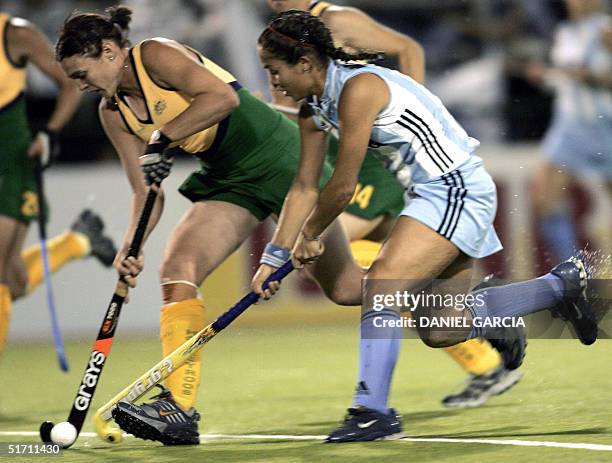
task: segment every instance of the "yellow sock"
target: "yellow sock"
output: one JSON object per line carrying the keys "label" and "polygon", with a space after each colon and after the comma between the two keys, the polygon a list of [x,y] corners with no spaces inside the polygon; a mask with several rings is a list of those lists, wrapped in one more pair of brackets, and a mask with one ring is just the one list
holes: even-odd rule
{"label": "yellow sock", "polygon": [[471,339],[471,340],[443,349],[467,372],[474,375],[480,375],[488,373],[499,366],[501,362],[501,356],[488,342],[478,339]]}
{"label": "yellow sock", "polygon": [[361,267],[365,268],[369,268],[378,254],[383,244],[367,240],[357,240],[350,243],[351,251],[354,258]]}
{"label": "yellow sock", "polygon": [[[71,231],[67,231],[47,241],[50,271],[53,273],[72,260],[87,256],[91,252],[89,241],[85,235]],[[43,282],[44,272],[40,244],[36,244],[23,251],[22,256],[26,266],[28,274],[28,291],[31,291]]]}
{"label": "yellow sock", "polygon": [[7,285],[0,284],[0,354],[4,351],[6,343],[8,336],[8,330],[10,323],[11,314],[12,310],[12,302],[11,298],[10,291]]}
{"label": "yellow sock", "polygon": [[[202,301],[198,299],[190,299],[165,305],[162,309],[161,316],[161,339],[164,358],[205,326],[204,311],[204,306]],[[198,352],[184,365],[169,376],[165,381],[166,386],[171,392],[176,402],[186,411],[193,407],[196,400],[201,373],[200,351]]]}

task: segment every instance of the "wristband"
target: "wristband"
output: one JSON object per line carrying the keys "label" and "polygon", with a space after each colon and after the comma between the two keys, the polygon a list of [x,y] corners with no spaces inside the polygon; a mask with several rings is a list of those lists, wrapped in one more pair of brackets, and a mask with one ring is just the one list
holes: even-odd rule
{"label": "wristband", "polygon": [[145,154],[156,153],[154,152],[160,153],[172,143],[172,140],[168,137],[160,130],[155,130],[152,134],[147,145],[145,149]]}
{"label": "wristband", "polygon": [[279,268],[291,259],[291,252],[289,249],[270,243],[268,243],[265,247],[262,255],[260,260],[260,264],[264,264],[269,265],[275,268]]}
{"label": "wristband", "polygon": [[168,137],[160,130],[158,129],[153,132],[150,138],[149,143],[158,143],[166,145],[172,144],[172,140]]}

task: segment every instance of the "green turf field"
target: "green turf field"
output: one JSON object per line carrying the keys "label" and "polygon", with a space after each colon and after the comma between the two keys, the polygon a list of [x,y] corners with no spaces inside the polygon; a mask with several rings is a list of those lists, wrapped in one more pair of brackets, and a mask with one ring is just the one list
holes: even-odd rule
{"label": "green turf field", "polygon": [[[462,373],[444,352],[429,349],[415,340],[405,340],[393,387],[392,404],[403,413],[406,434],[410,437],[465,439],[539,441],[562,443],[603,444],[608,450],[452,442],[386,441],[360,444],[326,445],[315,439],[279,438],[274,435],[305,436],[324,435],[335,427],[350,404],[357,363],[357,341],[355,329],[348,326],[262,329],[240,325],[231,327],[203,349],[206,368],[198,407],[203,416],[200,433],[230,435],[234,437],[206,438],[199,447],[167,448],[160,444],[128,438],[120,445],[105,444],[96,437],[83,436],[62,457],[12,458],[4,461],[129,462],[168,462],[181,461],[236,462],[249,461],[272,462],[360,461],[409,462],[597,462],[612,461],[612,413],[610,369],[612,343],[605,340],[586,348],[573,340],[531,340],[524,368],[525,378],[512,391],[493,399],[483,408],[459,411],[443,409],[438,401],[445,393],[459,388],[464,378]],[[90,342],[67,346],[72,370],[67,376],[58,370],[52,345],[10,345],[0,364],[0,442],[35,442],[37,437],[6,435],[16,431],[36,431],[41,420],[65,421],[90,351]],[[103,374],[92,411],[159,360],[159,346],[155,340],[126,340],[120,329]],[[246,434],[266,435],[259,438],[234,438]],[[93,431],[88,419],[83,432]]]}

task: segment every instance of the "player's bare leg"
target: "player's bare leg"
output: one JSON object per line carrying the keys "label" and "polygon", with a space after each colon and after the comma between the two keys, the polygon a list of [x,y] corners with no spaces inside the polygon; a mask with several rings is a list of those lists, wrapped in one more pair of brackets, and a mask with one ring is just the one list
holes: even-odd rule
{"label": "player's bare leg", "polygon": [[390,236],[367,273],[365,285],[366,291],[361,320],[360,369],[353,404],[341,426],[329,435],[327,441],[333,443],[374,440],[391,436],[402,431],[401,419],[396,412],[388,407],[388,397],[393,371],[398,358],[402,329],[395,324],[400,320],[399,306],[374,307],[369,305],[376,295],[392,295],[399,291],[419,291],[430,280],[441,275],[448,269],[446,276],[460,282],[466,279],[465,285],[467,290],[471,273],[471,259],[461,259],[460,251],[451,243],[424,225],[411,218],[400,217]]}
{"label": "player's bare leg", "polygon": [[329,299],[340,305],[361,305],[361,281],[366,272],[355,262],[350,250],[350,245],[345,230],[339,222],[335,221],[326,230],[322,237],[325,248],[323,255],[312,265],[307,268],[308,273],[317,281]]}
{"label": "player's bare leg", "polygon": [[[499,353],[488,341],[480,339],[475,339],[444,348],[444,350],[468,375],[465,388],[459,392],[445,396],[442,401],[443,405],[450,407],[474,407],[482,405],[491,397],[505,392],[518,383],[522,376],[521,371],[508,369]],[[346,212],[340,215],[340,220],[348,234],[351,244],[351,253],[361,267],[369,268],[382,247],[382,243],[389,235],[397,219],[395,216],[382,215],[370,220]]]}
{"label": "player's bare leg", "polygon": [[396,217],[388,215],[381,215],[371,220],[345,212],[338,217],[347,234],[350,241],[365,239],[379,242],[383,242],[391,231],[396,220]]}
{"label": "player's bare leg", "polygon": [[[493,321],[499,317],[513,318],[548,309],[570,322],[582,343],[591,345],[597,338],[597,328],[592,310],[585,294],[589,276],[584,264],[580,259],[574,258],[560,264],[542,277],[510,285],[485,288],[477,291],[473,296],[480,296],[479,303],[467,304],[463,309],[419,304],[414,309],[419,334],[424,342],[433,347],[441,347],[481,336],[499,344],[501,353],[506,356],[514,369],[521,365],[525,347],[521,340],[499,337],[500,331]],[[472,269],[472,259],[462,254],[455,246],[421,223],[411,218],[401,217],[379,256],[370,269],[366,278],[368,294],[393,294],[397,291],[415,292],[424,289],[434,277],[439,279],[439,283],[433,287],[438,294],[467,295]],[[341,427],[329,436],[328,442],[366,441],[389,436],[402,429],[395,411],[386,407],[392,374],[397,357],[402,327],[395,323],[400,317],[396,307],[374,307],[370,297],[365,297],[362,321],[362,363],[354,405]],[[449,316],[467,320],[451,329],[422,329],[420,316],[430,321],[435,317]]]}
{"label": "player's bare leg", "polygon": [[[380,289],[387,289],[414,292],[420,291],[434,279],[438,279],[442,290],[447,290],[450,294],[468,293],[474,260],[464,254],[452,243],[428,227],[413,218],[401,217],[368,273],[366,278],[375,290],[378,280],[394,280],[390,287],[386,284]],[[466,335],[459,333],[443,333],[444,341],[434,333],[425,333],[421,331],[419,333],[427,344],[433,347],[440,347],[444,344],[451,345],[464,340]],[[434,312],[428,311],[426,307],[420,306],[414,311],[413,316],[434,316]],[[434,308],[441,310],[440,315],[454,315],[454,309]]]}

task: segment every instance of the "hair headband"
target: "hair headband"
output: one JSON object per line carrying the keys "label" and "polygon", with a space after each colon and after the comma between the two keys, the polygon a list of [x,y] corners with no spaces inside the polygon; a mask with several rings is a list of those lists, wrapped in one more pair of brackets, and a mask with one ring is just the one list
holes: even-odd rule
{"label": "hair headband", "polygon": [[[317,46],[316,45],[306,42],[306,39],[304,38],[297,39],[287,35],[279,31],[272,27],[272,25],[269,25],[268,28],[269,31],[278,36],[282,37],[287,40],[293,43],[297,43],[302,47],[310,48],[314,48]],[[309,35],[308,33],[305,35]]]}

